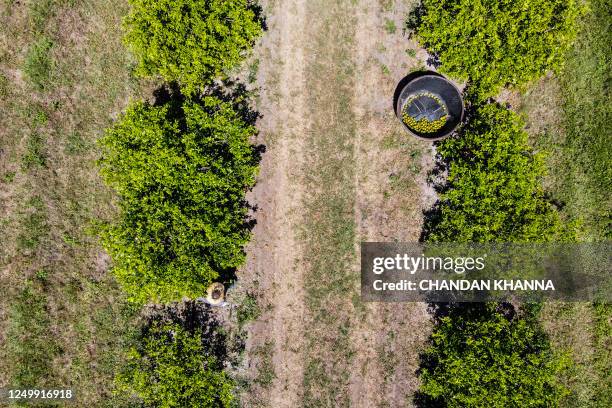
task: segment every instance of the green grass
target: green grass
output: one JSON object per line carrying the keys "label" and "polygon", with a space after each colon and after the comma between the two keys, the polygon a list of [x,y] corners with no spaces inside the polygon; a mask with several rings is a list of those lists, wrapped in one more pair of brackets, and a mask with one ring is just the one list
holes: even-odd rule
{"label": "green grass", "polygon": [[571,357],[572,363],[560,378],[562,382],[570,392],[559,406],[563,408],[592,408],[609,407],[612,400],[612,362],[610,358],[612,354],[612,324],[610,318],[611,309],[610,305],[598,304],[593,305],[585,302],[580,303],[547,303],[544,308],[542,316],[542,321],[552,340],[553,345],[558,352],[566,353]]}
{"label": "green grass", "polygon": [[31,29],[36,33],[42,32],[46,26],[47,22],[54,12],[54,3],[58,3],[54,0],[29,0],[28,3],[28,15]]}
{"label": "green grass", "polygon": [[49,38],[43,36],[40,38],[29,47],[23,66],[23,72],[34,88],[39,91],[42,91],[50,87],[50,83],[51,73],[54,66],[54,62],[51,55],[51,50],[54,44]]}
{"label": "green grass", "polygon": [[[539,130],[531,135],[536,148],[546,153],[548,172],[546,184],[552,198],[559,204],[567,218],[580,220],[580,241],[600,241],[610,239],[612,232],[611,226],[612,206],[609,195],[612,184],[612,148],[608,140],[612,132],[612,109],[610,95],[612,53],[609,46],[609,34],[612,29],[611,0],[590,0],[590,11],[584,16],[576,43],[566,58],[564,70],[555,78],[546,80],[524,100],[524,112],[533,117]],[[574,363],[564,380],[571,392],[562,406],[568,408],[607,407],[612,404],[611,321],[612,311],[609,305],[578,303],[566,305],[549,304],[543,318],[559,349],[570,350]]]}
{"label": "green grass", "polygon": [[51,322],[47,309],[47,299],[42,289],[42,285],[39,278],[39,282],[27,282],[12,303],[9,313],[8,350],[7,354],[13,368],[10,382],[11,386],[19,387],[44,386],[51,386],[54,377],[52,370],[53,359],[61,354],[61,349],[50,332]]}
{"label": "green grass", "polygon": [[258,59],[254,59],[248,67],[248,71],[247,82],[251,84],[255,83],[257,79],[257,77],[259,70],[260,60]]}
{"label": "green grass", "polygon": [[377,353],[378,359],[382,367],[383,376],[382,383],[387,384],[394,374],[396,369],[400,362],[401,357],[394,349],[394,344],[397,340],[395,331],[391,330],[385,334],[384,341],[377,347]]}
{"label": "green grass", "polygon": [[593,307],[595,323],[594,328],[594,343],[596,352],[594,358],[593,367],[597,374],[598,380],[594,389],[594,395],[593,400],[596,406],[607,407],[612,406],[612,304],[596,303]]}
{"label": "green grass", "polygon": [[354,140],[356,131],[355,117],[352,110],[353,78],[352,53],[355,21],[352,2],[340,0],[330,7],[328,2],[319,0],[307,3],[309,15],[319,18],[320,28],[311,40],[318,57],[310,61],[306,69],[309,93],[306,100],[312,124],[308,132],[306,151],[312,152],[304,170],[306,191],[312,192],[304,202],[305,212],[302,238],[305,244],[305,253],[314,254],[305,275],[305,284],[308,311],[313,321],[306,328],[306,357],[304,377],[304,405],[309,407],[346,406],[349,402],[348,388],[353,352],[350,345],[351,319],[354,311],[350,295],[356,291],[357,275],[353,269],[355,232],[354,212],[355,186]]}
{"label": "green grass", "polygon": [[396,32],[397,28],[395,23],[396,22],[390,19],[385,19],[384,30],[389,34],[393,34]]}
{"label": "green grass", "polygon": [[235,300],[238,305],[236,311],[236,318],[239,328],[242,328],[246,324],[257,319],[261,314],[261,310],[257,302],[256,297],[252,295],[247,293],[242,299]]}
{"label": "green grass", "polygon": [[253,382],[265,388],[269,388],[276,377],[273,361],[272,362],[274,347],[274,342],[270,341],[266,341],[263,345],[255,349],[253,353],[257,357],[258,361],[256,366],[257,368],[257,375],[253,380]]}
{"label": "green grass", "polygon": [[16,174],[16,172],[12,171],[8,171],[3,174],[1,179],[2,181],[3,182],[8,184],[13,182]]}
{"label": "green grass", "polygon": [[0,71],[0,98],[4,98],[8,96],[9,96],[10,90],[10,86],[8,78],[2,73]]}
{"label": "green grass", "polygon": [[79,131],[75,131],[68,134],[66,138],[66,142],[64,148],[64,152],[68,155],[75,156],[86,152],[92,146],[84,138]]}
{"label": "green grass", "polygon": [[573,48],[567,56],[564,69],[559,76],[557,98],[552,96],[539,102],[544,106],[549,103],[561,105],[561,109],[554,113],[555,123],[533,136],[536,147],[547,154],[549,171],[548,181],[550,193],[563,207],[564,212],[571,218],[581,220],[582,239],[588,241],[610,239],[612,235],[612,201],[609,193],[612,187],[612,146],[609,141],[612,130],[612,107],[610,103],[612,76],[612,57],[609,34],[612,29],[612,17],[609,11],[612,5],[610,0],[592,0],[590,10],[583,19],[579,35]]}
{"label": "green grass", "polygon": [[21,161],[22,169],[26,171],[30,170],[36,167],[42,167],[46,165],[45,142],[44,137],[39,131],[34,131],[27,136],[26,143],[26,148]]}
{"label": "green grass", "polygon": [[17,237],[17,245],[18,249],[24,251],[35,250],[44,238],[49,232],[49,227],[47,223],[47,213],[43,202],[40,196],[35,196],[27,201],[25,213],[22,217],[20,223],[19,234]]}
{"label": "green grass", "polygon": [[612,4],[611,0],[591,0],[591,12],[584,19],[581,32],[574,48],[568,57],[564,72],[561,77],[561,83],[565,100],[563,107],[565,115],[566,140],[564,145],[570,171],[576,174],[576,182],[585,182],[584,193],[590,196],[585,204],[590,206],[586,215],[586,222],[593,230],[594,238],[612,238],[612,203],[610,199],[610,191],[612,187],[612,146],[609,139],[612,134],[612,106],[610,102],[612,77],[612,51],[610,51],[610,33],[612,29],[612,15],[610,11]]}

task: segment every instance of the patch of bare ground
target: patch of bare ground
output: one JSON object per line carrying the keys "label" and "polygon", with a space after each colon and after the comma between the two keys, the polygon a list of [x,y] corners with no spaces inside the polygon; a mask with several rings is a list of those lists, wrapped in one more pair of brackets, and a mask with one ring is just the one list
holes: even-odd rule
{"label": "patch of bare ground", "polygon": [[[358,117],[355,160],[357,164],[357,197],[355,211],[358,241],[399,242],[419,241],[424,211],[433,204],[436,195],[426,181],[428,171],[434,162],[432,144],[411,138],[403,129],[393,110],[393,95],[398,82],[410,72],[424,68],[422,60],[424,52],[408,39],[403,29],[405,18],[417,2],[413,1],[383,1],[379,3],[363,0],[358,5],[356,40],[356,86],[355,107]],[[416,303],[394,304],[367,303],[361,305],[351,337],[352,347],[356,350],[351,379],[351,407],[397,407],[412,406],[412,395],[418,387],[416,371],[419,363],[418,356],[430,332],[431,325],[425,304]]]}
{"label": "patch of bare ground", "polygon": [[305,18],[304,9],[306,1],[290,0],[281,2],[262,2],[267,21],[268,29],[255,51],[259,66],[258,82],[259,92],[258,110],[262,116],[258,124],[260,131],[258,142],[266,145],[257,185],[247,199],[258,206],[253,215],[257,220],[252,241],[247,249],[249,263],[239,273],[240,285],[255,294],[262,313],[258,320],[249,325],[245,364],[250,385],[240,398],[245,406],[295,407],[300,405],[302,390],[304,319],[305,297],[303,289],[303,268],[300,264],[302,249],[294,233],[301,223],[299,205],[305,193],[303,185],[296,180],[305,153],[303,144],[308,118],[304,113],[305,82],[303,68]]}

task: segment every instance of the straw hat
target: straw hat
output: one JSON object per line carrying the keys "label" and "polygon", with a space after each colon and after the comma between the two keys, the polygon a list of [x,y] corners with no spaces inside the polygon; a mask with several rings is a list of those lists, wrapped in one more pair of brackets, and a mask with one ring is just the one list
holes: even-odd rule
{"label": "straw hat", "polygon": [[206,295],[206,302],[212,305],[218,305],[222,304],[225,300],[225,290],[224,285],[218,282],[214,282],[208,287]]}

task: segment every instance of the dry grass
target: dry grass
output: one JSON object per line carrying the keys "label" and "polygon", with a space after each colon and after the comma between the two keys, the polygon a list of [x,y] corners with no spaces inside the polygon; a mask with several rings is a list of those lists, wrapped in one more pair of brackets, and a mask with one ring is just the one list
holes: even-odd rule
{"label": "dry grass", "polygon": [[[10,328],[0,339],[3,351],[0,362],[0,385],[41,386],[45,385],[70,386],[77,391],[77,406],[120,406],[111,396],[115,365],[129,329],[128,322],[134,314],[125,304],[111,276],[107,273],[108,261],[101,250],[92,230],[95,220],[112,217],[112,196],[99,179],[95,162],[98,154],[95,141],[125,104],[128,96],[137,92],[140,87],[129,75],[131,63],[121,43],[120,20],[128,5],[122,1],[51,0],[18,2],[3,1],[0,11],[0,74],[5,78],[0,105],[0,138],[2,145],[0,168],[3,219],[0,228],[4,240],[1,251],[0,294],[0,328]],[[42,355],[41,359],[33,360],[28,358],[34,348]],[[51,44],[33,53],[33,44]],[[33,298],[38,306],[29,308]]]}
{"label": "dry grass", "polygon": [[[355,215],[358,241],[411,242],[419,239],[424,209],[429,208],[435,197],[426,180],[434,152],[430,143],[417,140],[407,135],[393,112],[392,97],[399,81],[410,72],[424,68],[424,52],[403,32],[404,20],[416,3],[412,1],[382,1],[378,4],[364,0],[357,4],[358,23],[356,33],[355,109],[358,120],[355,155],[356,171],[356,198]],[[363,303],[355,299],[354,325],[351,335],[351,344],[356,353],[351,371],[351,406],[402,407],[412,406],[412,395],[418,387],[416,372],[418,365],[418,354],[430,332],[430,321],[424,304],[387,304]],[[393,21],[398,29],[394,32],[387,31],[388,21]],[[381,65],[389,70],[380,70]]]}
{"label": "dry grass", "polygon": [[356,20],[352,2],[340,0],[331,2],[319,0],[308,2],[306,12],[311,17],[309,42],[313,48],[307,55],[306,77],[309,88],[306,96],[307,114],[312,120],[307,130],[306,149],[308,155],[303,171],[303,182],[309,194],[304,201],[304,223],[300,233],[305,252],[308,256],[304,284],[307,300],[307,314],[303,405],[314,407],[336,406],[341,407],[350,405],[349,388],[351,363],[356,351],[351,347],[350,340],[354,311],[352,300],[356,292],[357,272],[355,262],[356,229],[354,211],[356,191],[354,145],[357,123],[353,109],[354,53],[354,41]]}
{"label": "dry grass", "polygon": [[[310,322],[306,327],[307,345],[304,385],[304,404],[308,406],[368,406],[372,404],[397,406],[410,405],[409,394],[415,389],[414,370],[417,365],[418,345],[424,341],[428,332],[428,316],[420,305],[381,306],[363,304],[359,299],[356,243],[361,240],[416,240],[419,235],[423,209],[429,204],[425,185],[426,167],[431,157],[429,145],[412,140],[400,132],[401,127],[393,115],[391,103],[395,85],[405,74],[420,66],[419,60],[405,51],[413,45],[397,30],[389,30],[389,20],[401,28],[403,15],[409,7],[405,4],[376,5],[338,1],[332,5],[310,2],[309,9],[317,17],[313,25],[313,56],[307,67],[309,89],[308,102],[311,125],[308,130],[307,150],[311,155],[304,170],[306,187],[310,194],[304,202],[306,214],[302,236],[307,254],[311,254],[305,278]],[[387,357],[391,351],[407,354],[401,362],[392,365]]]}

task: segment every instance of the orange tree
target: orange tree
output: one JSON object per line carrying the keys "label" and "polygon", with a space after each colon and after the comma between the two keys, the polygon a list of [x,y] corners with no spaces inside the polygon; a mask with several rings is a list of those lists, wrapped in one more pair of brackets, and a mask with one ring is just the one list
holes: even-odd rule
{"label": "orange tree", "polygon": [[248,139],[256,130],[243,120],[230,104],[213,97],[206,97],[200,101],[173,102],[162,106],[153,106],[146,103],[134,103],[101,140],[103,155],[100,161],[101,173],[108,184],[118,192],[120,213],[116,221],[106,226],[102,235],[104,245],[114,260],[114,274],[133,301],[164,303],[202,296],[211,282],[244,263],[243,247],[250,239],[245,198],[246,189],[254,185],[260,156]]}
{"label": "orange tree", "polygon": [[448,177],[437,205],[425,225],[425,237],[428,241],[449,242],[545,242],[560,238],[563,233],[561,221],[555,208],[546,200],[540,181],[545,171],[542,156],[534,154],[528,143],[528,136],[518,115],[498,104],[487,104],[477,108],[460,136],[447,139],[438,144],[437,149],[441,159],[448,167]]}
{"label": "orange tree", "polygon": [[552,351],[549,340],[537,320],[537,305],[527,305],[517,314],[509,305],[496,303],[450,306],[438,320],[429,347],[422,356],[421,378],[422,384],[417,400],[428,406],[454,408],[555,407],[567,391],[558,381],[557,377],[568,361],[566,357],[557,355]]}
{"label": "orange tree", "polygon": [[143,335],[138,344],[129,350],[125,367],[117,376],[118,389],[130,395],[136,395],[147,407],[186,408],[217,407],[226,408],[231,406],[234,399],[232,392],[234,384],[224,371],[222,365],[216,356],[203,345],[201,331],[190,332],[175,324],[154,323]]}
{"label": "orange tree", "polygon": [[[544,168],[541,158],[532,152],[527,142],[527,136],[517,115],[497,104],[487,104],[476,108],[460,136],[447,139],[437,145],[440,158],[448,167],[448,177],[437,204],[426,222],[424,237],[429,242],[541,242],[572,239],[572,229],[563,226],[557,211],[546,199],[540,183]],[[422,356],[421,377],[422,384],[418,397],[425,406],[448,407],[556,407],[566,391],[556,379],[568,360],[552,351],[551,346],[537,319],[538,305],[527,305],[526,311],[516,313],[511,304],[493,302],[481,304],[434,305],[445,312],[436,312],[436,321],[429,347]]]}
{"label": "orange tree", "polygon": [[472,82],[471,93],[480,99],[495,94],[505,85],[520,85],[538,78],[549,69],[558,69],[563,61],[563,55],[570,47],[577,31],[577,17],[582,11],[579,0],[423,0],[422,4],[411,23],[421,44],[440,59],[440,70],[450,76]]}
{"label": "orange tree", "polygon": [[244,54],[251,46],[262,30],[262,25],[252,4],[247,0],[129,0],[131,11],[124,20],[125,42],[138,60],[137,73],[144,76],[159,75],[167,81],[179,83],[185,95],[193,93],[242,61]]}

